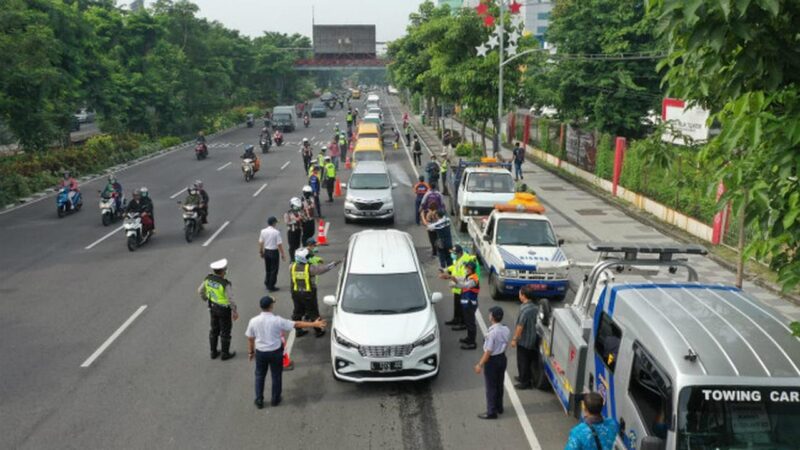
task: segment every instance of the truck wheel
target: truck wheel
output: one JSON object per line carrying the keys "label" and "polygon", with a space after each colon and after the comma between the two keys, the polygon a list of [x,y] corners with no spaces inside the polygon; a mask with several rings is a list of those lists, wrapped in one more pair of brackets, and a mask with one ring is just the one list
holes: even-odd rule
{"label": "truck wheel", "polygon": [[489,278],[490,295],[493,300],[499,300],[503,298],[503,294],[501,290],[497,287],[496,276],[494,273],[490,273]]}

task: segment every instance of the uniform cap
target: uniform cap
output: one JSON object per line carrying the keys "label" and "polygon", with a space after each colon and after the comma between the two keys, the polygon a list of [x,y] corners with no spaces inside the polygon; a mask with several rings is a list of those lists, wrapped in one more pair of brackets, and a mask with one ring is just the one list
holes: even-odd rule
{"label": "uniform cap", "polygon": [[270,307],[276,301],[270,296],[265,296],[260,299],[260,306],[262,309],[266,309]]}
{"label": "uniform cap", "polygon": [[308,238],[305,243],[306,247],[307,246],[317,245],[317,243],[316,239],[312,238]]}
{"label": "uniform cap", "polygon": [[222,270],[226,269],[228,264],[228,260],[224,258],[223,259],[215,261],[210,264],[210,268],[215,271]]}

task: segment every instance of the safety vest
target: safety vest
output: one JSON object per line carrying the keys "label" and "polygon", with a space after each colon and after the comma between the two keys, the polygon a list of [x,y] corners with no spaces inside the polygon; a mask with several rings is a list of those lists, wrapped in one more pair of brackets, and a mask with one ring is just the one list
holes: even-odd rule
{"label": "safety vest", "polygon": [[447,161],[445,160],[443,160],[440,166],[440,172],[441,174],[445,174],[447,171]]}
{"label": "safety vest", "polygon": [[479,279],[477,274],[473,273],[467,277],[475,282],[475,287],[467,288],[463,288],[461,294],[461,304],[464,305],[470,304],[477,305],[479,292],[480,292]]}
{"label": "safety vest", "polygon": [[346,138],[343,133],[342,135],[341,133],[339,140],[339,144],[342,148],[346,147]]}
{"label": "safety vest", "polygon": [[420,198],[425,195],[428,191],[429,190],[429,186],[427,183],[423,182],[419,182],[414,185],[414,190],[417,197]]}
{"label": "safety vest", "polygon": [[290,266],[292,285],[292,292],[310,292],[315,285],[309,272],[310,264],[299,263],[295,262]]}
{"label": "safety vest", "polygon": [[329,162],[325,165],[326,175],[328,179],[335,179],[336,175],[336,168],[334,164]]}
{"label": "safety vest", "polygon": [[352,114],[349,113],[347,116],[346,120],[347,122],[351,122],[353,121],[353,117]]}
{"label": "safety vest", "polygon": [[230,284],[228,281],[221,277],[212,274],[207,276],[204,282],[205,294],[209,302],[222,306],[228,307],[230,306],[230,302],[226,292],[226,286]]}

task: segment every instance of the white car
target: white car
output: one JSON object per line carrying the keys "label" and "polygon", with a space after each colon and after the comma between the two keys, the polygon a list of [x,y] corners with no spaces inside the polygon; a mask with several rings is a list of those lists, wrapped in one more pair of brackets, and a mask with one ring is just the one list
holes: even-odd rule
{"label": "white car", "polygon": [[347,193],[344,204],[345,223],[349,223],[354,220],[365,219],[385,219],[393,224],[395,213],[392,191],[397,185],[391,181],[386,164],[382,161],[361,161],[354,168],[347,185]]}
{"label": "white car", "polygon": [[442,299],[441,293],[430,293],[410,235],[397,230],[368,230],[351,235],[344,264],[341,269],[336,295],[324,296],[324,304],[334,307],[331,325],[331,358],[333,374],[336,379],[353,382],[420,380],[438,375],[440,360],[440,337],[434,304]]}

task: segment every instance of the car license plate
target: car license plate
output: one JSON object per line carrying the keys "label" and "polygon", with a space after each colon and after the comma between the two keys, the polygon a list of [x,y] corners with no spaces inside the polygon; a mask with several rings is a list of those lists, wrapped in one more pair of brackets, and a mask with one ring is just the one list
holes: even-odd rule
{"label": "car license plate", "polygon": [[539,291],[546,290],[547,290],[547,285],[543,284],[537,284],[535,283],[530,285],[531,289]]}
{"label": "car license plate", "polygon": [[382,361],[378,362],[371,362],[371,370],[378,372],[392,372],[402,370],[402,361]]}

